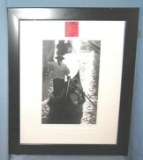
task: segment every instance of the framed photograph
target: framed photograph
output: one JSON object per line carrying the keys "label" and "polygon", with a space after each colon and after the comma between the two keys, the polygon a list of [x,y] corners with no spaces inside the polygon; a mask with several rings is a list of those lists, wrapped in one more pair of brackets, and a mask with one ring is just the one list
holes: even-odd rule
{"label": "framed photograph", "polygon": [[136,50],[138,19],[139,8],[8,8],[8,15],[9,61],[9,154],[31,154],[76,155],[126,155],[128,152],[128,147],[130,124],[132,100],[134,74]]}

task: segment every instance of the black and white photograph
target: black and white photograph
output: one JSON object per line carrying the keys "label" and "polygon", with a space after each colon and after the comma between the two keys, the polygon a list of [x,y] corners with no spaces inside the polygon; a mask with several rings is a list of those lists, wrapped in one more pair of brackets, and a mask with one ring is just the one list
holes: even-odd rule
{"label": "black and white photograph", "polygon": [[43,61],[42,98],[42,123],[45,124],[96,124],[96,120],[98,99],[98,89],[100,58],[100,47],[101,42],[97,40],[43,40]]}

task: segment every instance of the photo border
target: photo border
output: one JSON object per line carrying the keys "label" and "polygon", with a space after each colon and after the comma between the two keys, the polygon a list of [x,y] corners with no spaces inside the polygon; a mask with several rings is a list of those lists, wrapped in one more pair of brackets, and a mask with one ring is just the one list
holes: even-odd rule
{"label": "photo border", "polygon": [[[134,75],[135,63],[136,51],[137,33],[139,8],[8,8],[8,37],[9,43],[8,47],[9,51],[9,154],[43,154],[66,155],[127,155],[128,151],[129,136],[131,113],[132,99],[133,89]],[[20,78],[20,69],[19,46],[20,20],[78,20],[83,20],[102,21],[100,20],[109,21],[126,21],[124,48],[123,68],[122,73],[121,95],[120,98],[120,106],[117,143],[116,145],[112,145],[104,144],[106,145],[98,144],[93,145],[87,144],[76,144],[78,145],[72,144],[42,145],[21,145],[20,142]]]}

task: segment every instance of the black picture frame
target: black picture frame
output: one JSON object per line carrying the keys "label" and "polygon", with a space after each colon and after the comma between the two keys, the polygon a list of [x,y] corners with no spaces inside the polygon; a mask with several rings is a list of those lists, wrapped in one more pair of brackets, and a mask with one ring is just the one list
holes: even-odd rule
{"label": "black picture frame", "polygon": [[[136,53],[137,34],[138,24],[138,20],[139,8],[8,8],[8,35],[9,63],[9,154],[38,154],[61,155],[127,155],[128,151],[129,135],[130,127],[131,111],[133,90],[134,76]],[[20,71],[19,48],[20,50],[19,41],[19,33],[20,29],[19,22],[22,20],[59,20],[87,20],[96,21],[94,20],[103,21],[126,21],[125,37],[124,46],[124,54],[123,63],[122,78],[121,91],[120,104],[119,119],[118,126],[118,136],[116,145],[104,144],[75,144],[37,145],[21,145],[20,142],[20,86]]]}

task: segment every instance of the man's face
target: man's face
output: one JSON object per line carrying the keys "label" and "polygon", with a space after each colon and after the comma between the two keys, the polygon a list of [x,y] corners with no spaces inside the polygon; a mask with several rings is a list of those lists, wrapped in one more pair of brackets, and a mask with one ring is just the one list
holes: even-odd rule
{"label": "man's face", "polygon": [[57,59],[58,62],[62,62],[62,59],[60,58]]}

